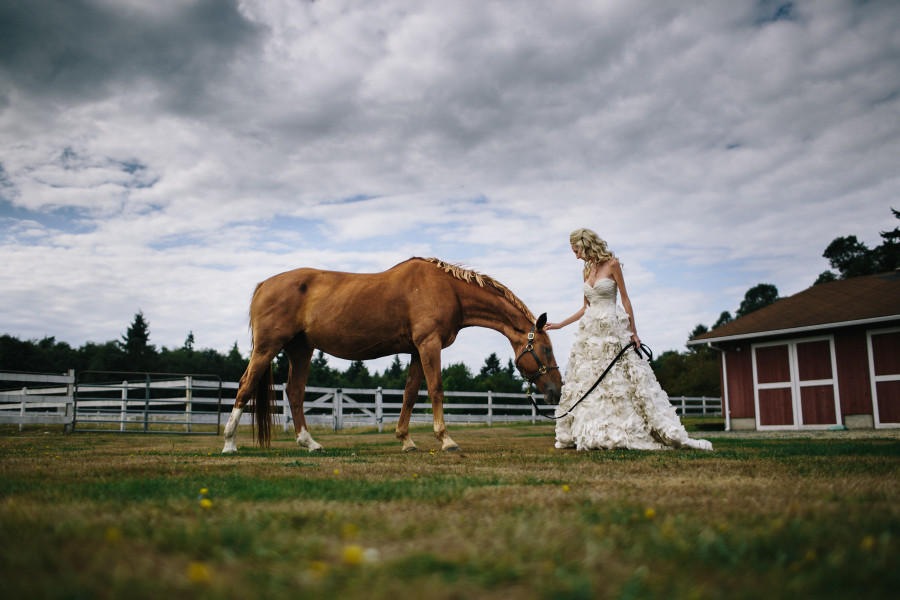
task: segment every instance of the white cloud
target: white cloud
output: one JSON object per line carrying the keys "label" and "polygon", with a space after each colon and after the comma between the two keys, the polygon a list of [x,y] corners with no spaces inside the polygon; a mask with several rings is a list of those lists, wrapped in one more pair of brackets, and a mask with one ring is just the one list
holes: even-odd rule
{"label": "white cloud", "polygon": [[[139,308],[148,316],[154,344],[176,346],[193,329],[199,344],[226,350],[236,339],[246,352],[246,307],[255,282],[299,265],[360,272],[382,270],[412,255],[438,255],[496,276],[538,311],[560,320],[579,306],[579,267],[569,251],[567,235],[578,226],[595,228],[622,258],[642,337],[658,351],[681,347],[690,329],[737,308],[745,290],[762,281],[775,283],[783,294],[803,290],[827,266],[820,252],[838,235],[854,234],[872,246],[879,231],[894,227],[888,208],[900,191],[894,158],[900,154],[900,10],[893,2],[696,3],[686,8],[650,2],[520,3],[514,13],[502,2],[421,3],[397,0],[376,3],[200,0],[149,4],[96,1],[76,5],[49,1],[33,12],[0,7],[0,21],[15,24],[15,41],[0,53],[0,272],[7,285],[0,299],[0,331],[26,337],[53,335],[76,344],[118,338]],[[510,357],[509,344],[494,332],[465,332],[445,357],[477,366],[491,350]],[[554,332],[559,362],[565,363],[572,332]]]}

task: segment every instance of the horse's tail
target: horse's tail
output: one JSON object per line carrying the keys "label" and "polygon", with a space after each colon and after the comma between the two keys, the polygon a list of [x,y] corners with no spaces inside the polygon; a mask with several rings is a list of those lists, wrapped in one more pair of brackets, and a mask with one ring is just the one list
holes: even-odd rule
{"label": "horse's tail", "polygon": [[273,407],[275,403],[275,395],[272,365],[270,363],[263,374],[259,377],[256,388],[251,397],[254,407],[254,425],[256,429],[256,436],[260,447],[270,447],[271,433],[273,425]]}
{"label": "horse's tail", "polygon": [[[268,448],[270,445],[273,422],[273,408],[275,401],[274,381],[271,360],[265,370],[257,380],[256,387],[251,392],[248,401],[254,403],[253,426],[256,430],[257,440],[260,446]],[[254,306],[265,282],[259,282],[255,288],[251,300],[249,312],[249,328],[251,335],[251,363],[255,348],[255,339],[253,321]]]}

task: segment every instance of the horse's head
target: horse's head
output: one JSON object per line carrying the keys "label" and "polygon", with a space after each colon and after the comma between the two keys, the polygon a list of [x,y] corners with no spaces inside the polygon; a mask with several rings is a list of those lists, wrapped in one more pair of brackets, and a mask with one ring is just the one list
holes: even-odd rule
{"label": "horse's head", "polygon": [[562,383],[562,379],[554,357],[551,341],[544,329],[547,319],[546,312],[539,317],[524,341],[522,346],[516,348],[517,356],[515,364],[524,379],[530,383],[534,383],[544,395],[546,401],[552,404],[557,404],[560,398]]}

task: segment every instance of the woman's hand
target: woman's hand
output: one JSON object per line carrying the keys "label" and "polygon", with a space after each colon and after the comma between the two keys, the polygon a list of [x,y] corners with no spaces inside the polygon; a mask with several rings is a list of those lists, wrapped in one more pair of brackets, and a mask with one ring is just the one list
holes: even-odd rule
{"label": "woman's hand", "polygon": [[558,323],[548,323],[550,322],[546,323],[544,327],[544,331],[554,330],[557,329],[561,329],[562,325]]}
{"label": "woman's hand", "polygon": [[641,342],[636,332],[634,332],[633,334],[632,332],[631,340],[635,343],[636,347],[640,347],[641,346]]}

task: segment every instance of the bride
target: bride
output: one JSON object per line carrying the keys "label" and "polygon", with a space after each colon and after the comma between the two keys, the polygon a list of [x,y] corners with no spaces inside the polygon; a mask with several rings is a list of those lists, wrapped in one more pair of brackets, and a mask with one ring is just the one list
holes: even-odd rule
{"label": "bride", "polygon": [[[690,448],[712,450],[710,441],[690,439],[666,394],[661,388],[648,362],[630,349],[623,355],[598,386],[568,415],[558,420],[556,427],[556,447],[582,450],[623,448],[644,449]],[[559,329],[577,321],[578,329],[570,356],[558,412],[568,411],[591,387],[620,351],[632,340],[638,347],[641,343],[637,334],[632,306],[627,294],[620,263],[601,238],[590,229],[578,229],[570,235],[571,246],[576,258],[584,261],[584,304],[580,310],[562,322],[546,324],[545,330]],[[617,289],[621,294],[622,308],[616,305]]]}

